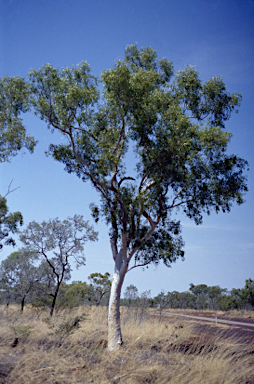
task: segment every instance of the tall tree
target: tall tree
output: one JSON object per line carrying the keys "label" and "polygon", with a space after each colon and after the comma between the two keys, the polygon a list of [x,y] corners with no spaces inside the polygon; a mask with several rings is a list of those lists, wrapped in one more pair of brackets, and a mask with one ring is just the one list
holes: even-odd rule
{"label": "tall tree", "polygon": [[[17,155],[22,148],[25,148],[32,152],[36,143],[33,137],[27,134],[20,115],[29,109],[30,88],[23,78],[17,77],[10,78],[6,77],[0,80],[0,163],[9,162],[12,157]],[[21,212],[9,213],[6,197],[11,191],[9,187],[5,196],[0,196],[0,250],[3,246],[3,244],[15,244],[14,239],[8,235],[11,233],[15,233],[19,225],[22,225],[23,220]]]}
{"label": "tall tree", "polygon": [[73,258],[77,268],[82,265],[85,265],[84,245],[88,240],[95,241],[98,235],[88,223],[88,221],[85,221],[81,215],[74,215],[74,217],[61,221],[58,218],[50,220],[47,222],[44,221],[40,224],[34,221],[30,223],[20,236],[20,240],[24,243],[27,249],[48,263],[55,277],[56,282],[52,294],[52,301],[50,314],[52,317],[60,286],[64,280],[70,279],[71,266],[70,262]]}
{"label": "tall tree", "polygon": [[[226,151],[231,135],[223,129],[232,112],[238,109],[242,95],[228,93],[221,78],[215,77],[203,84],[194,68],[189,66],[174,75],[172,63],[166,59],[157,59],[156,51],[149,47],[138,49],[136,45],[127,46],[124,61],[117,61],[114,67],[102,73],[101,78],[104,90],[100,99],[98,82],[85,61],[76,68],[64,68],[59,70],[48,64],[38,70],[31,71],[30,76],[32,87],[34,112],[52,129],[60,131],[67,140],[66,145],[51,145],[49,151],[53,158],[65,164],[65,170],[70,173],[74,172],[84,181],[90,181],[101,197],[101,207],[92,205],[93,216],[97,221],[102,214],[110,228],[109,234],[114,264],[108,319],[109,349],[113,350],[122,342],[119,305],[122,285],[127,272],[139,266],[147,266],[151,263],[157,264],[161,261],[167,266],[184,256],[182,239],[180,235],[180,223],[172,218],[172,213],[179,208],[199,225],[204,213],[230,211],[234,202],[243,203],[243,195],[247,190],[244,172],[247,162],[235,155],[228,155]],[[129,170],[127,159],[128,149],[134,151],[136,156],[136,170]]]}

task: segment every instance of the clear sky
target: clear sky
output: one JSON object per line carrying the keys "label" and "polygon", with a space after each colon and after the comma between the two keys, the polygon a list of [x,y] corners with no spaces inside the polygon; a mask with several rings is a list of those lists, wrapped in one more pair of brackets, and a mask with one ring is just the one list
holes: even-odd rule
{"label": "clear sky", "polygon": [[[130,284],[136,285],[140,292],[151,289],[153,297],[162,289],[166,291],[187,291],[190,283],[216,285],[229,289],[243,287],[247,278],[254,278],[254,184],[253,180],[254,162],[253,102],[254,90],[254,0],[91,0],[0,0],[0,76],[26,76],[30,69],[38,69],[46,63],[59,67],[76,65],[85,59],[98,77],[102,70],[112,67],[116,59],[123,58],[125,46],[137,42],[139,48],[148,45],[157,50],[159,56],[173,61],[175,70],[182,69],[188,64],[195,66],[204,82],[213,76],[222,76],[229,91],[242,93],[243,99],[239,114],[234,114],[226,125],[226,130],[234,134],[228,151],[247,159],[250,166],[248,187],[245,204],[233,207],[230,213],[212,214],[204,219],[203,225],[198,227],[190,220],[181,216],[185,246],[185,261],[178,261],[169,269],[162,265],[156,269],[152,266],[147,270],[137,269],[127,274],[123,290]],[[20,154],[8,164],[2,164],[0,170],[0,194],[4,195],[12,179],[12,187],[21,187],[7,197],[10,211],[20,210],[24,217],[24,226],[33,220],[40,222],[57,216],[61,219],[80,213],[92,223],[88,206],[92,201],[98,201],[98,197],[88,184],[84,184],[74,175],[66,174],[62,165],[45,156],[49,143],[62,141],[61,135],[51,134],[43,122],[32,116],[25,116],[27,131],[40,141],[33,154]],[[86,280],[91,272],[113,272],[113,264],[106,226],[101,222],[94,227],[99,231],[99,242],[86,245],[87,266],[73,271],[72,280]],[[11,253],[13,249],[5,247],[0,256],[0,261]]]}

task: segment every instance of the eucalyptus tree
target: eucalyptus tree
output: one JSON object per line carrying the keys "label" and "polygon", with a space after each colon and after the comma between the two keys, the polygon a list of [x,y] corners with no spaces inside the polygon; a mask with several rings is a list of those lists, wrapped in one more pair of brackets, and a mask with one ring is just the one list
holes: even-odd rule
{"label": "eucalyptus tree", "polygon": [[0,163],[7,162],[14,156],[16,156],[22,148],[25,148],[32,152],[36,143],[33,137],[27,134],[26,130],[20,115],[23,113],[28,111],[30,107],[30,86],[22,77],[5,77],[0,80],[0,138],[1,136],[0,144]]}
{"label": "eucalyptus tree", "polygon": [[238,289],[234,288],[231,291],[231,295],[237,299],[239,306],[243,307],[246,304],[251,306],[254,307],[254,279],[253,281],[250,277],[249,279],[245,280],[245,287],[241,289],[237,288]]}
{"label": "eucalyptus tree", "polygon": [[[27,84],[23,78],[17,77],[10,78],[6,77],[0,79],[0,163],[9,162],[12,157],[17,155],[22,148],[25,148],[32,152],[36,143],[33,137],[27,134],[20,115],[29,110],[29,101],[30,95],[29,84]],[[23,221],[21,212],[9,213],[6,197],[11,191],[9,186],[8,190],[5,196],[0,196],[0,250],[3,246],[3,243],[15,245],[14,239],[8,235],[11,233],[15,233],[17,230],[19,225],[22,225]]]}
{"label": "eucalyptus tree", "polygon": [[27,228],[20,234],[20,239],[25,245],[27,250],[37,255],[38,258],[47,262],[53,273],[56,282],[54,288],[51,283],[52,295],[52,301],[50,313],[52,317],[60,286],[64,280],[69,280],[71,276],[71,260],[75,261],[77,269],[80,265],[85,265],[84,245],[88,240],[93,241],[97,240],[97,234],[89,224],[87,220],[86,222],[81,215],[74,215],[74,218],[69,217],[61,222],[58,218],[38,223],[34,221],[28,224]]}
{"label": "eucalyptus tree", "polygon": [[100,305],[102,298],[106,295],[110,293],[111,286],[110,275],[107,271],[105,274],[97,273],[97,272],[89,275],[88,278],[91,284],[91,288],[92,295],[91,300],[93,296],[97,306]]}
{"label": "eucalyptus tree", "polygon": [[15,233],[17,232],[18,226],[23,224],[23,218],[21,212],[18,211],[13,213],[9,212],[9,209],[7,205],[7,199],[4,197],[0,196],[0,250],[2,249],[4,244],[7,245],[15,245],[15,241],[11,235],[10,237],[10,233],[14,234]]}
{"label": "eucalyptus tree", "polygon": [[192,282],[189,289],[191,293],[195,296],[195,302],[197,309],[203,309],[207,308],[209,296],[208,297],[209,287],[205,284],[199,284],[195,286]]}
{"label": "eucalyptus tree", "polygon": [[241,291],[242,297],[244,302],[247,303],[253,307],[254,307],[254,280],[253,280],[250,278],[245,281],[245,286]]}
{"label": "eucalyptus tree", "polygon": [[21,310],[22,312],[28,295],[37,289],[37,286],[41,279],[40,270],[35,266],[36,258],[35,254],[25,250],[26,249],[22,249],[9,255],[6,259],[1,262],[0,269],[0,288],[4,298],[8,300],[14,300],[21,303]]}
{"label": "eucalyptus tree", "polygon": [[[180,235],[180,222],[173,219],[173,212],[180,209],[191,219],[200,225],[204,213],[208,214],[212,211],[229,211],[234,203],[243,204],[243,195],[247,190],[244,172],[247,162],[235,155],[225,153],[232,134],[223,130],[232,112],[237,111],[241,100],[241,94],[229,94],[221,77],[214,77],[203,84],[196,70],[189,66],[174,74],[173,64],[166,59],[157,59],[156,51],[149,47],[138,49],[136,45],[127,46],[124,59],[116,62],[113,68],[103,71],[100,80],[104,88],[100,96],[98,81],[85,61],[77,67],[57,69],[47,63],[40,69],[30,71],[31,92],[34,111],[53,130],[59,130],[67,143],[50,146],[48,153],[55,159],[63,163],[67,172],[74,173],[85,182],[89,180],[101,198],[101,206],[91,205],[93,215],[96,221],[102,215],[108,225],[114,266],[108,315],[109,349],[116,349],[122,342],[119,305],[122,285],[127,272],[139,266],[145,267],[152,263],[156,265],[161,261],[167,266],[178,259],[184,257],[183,241]],[[130,169],[127,153],[134,150],[136,160],[135,169]]]}
{"label": "eucalyptus tree", "polygon": [[208,287],[208,291],[209,303],[208,301],[209,309],[213,310],[218,309],[218,305],[220,297],[221,297],[228,292],[226,288],[221,288],[220,286],[216,285],[217,286],[212,286]]}
{"label": "eucalyptus tree", "polygon": [[91,286],[85,282],[78,281],[74,281],[70,284],[65,284],[64,289],[64,296],[63,301],[64,305],[71,307],[83,305],[88,303],[92,303],[92,299],[93,291]]}
{"label": "eucalyptus tree", "polygon": [[135,302],[138,297],[138,289],[135,285],[131,284],[132,285],[127,286],[124,293],[124,297],[127,301],[129,305],[129,306],[133,303]]}

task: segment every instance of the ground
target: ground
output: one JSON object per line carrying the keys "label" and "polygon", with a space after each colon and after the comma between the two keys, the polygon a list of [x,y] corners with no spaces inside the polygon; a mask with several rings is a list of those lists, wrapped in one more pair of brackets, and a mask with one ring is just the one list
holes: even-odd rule
{"label": "ground", "polygon": [[[121,308],[122,331],[124,343],[120,349],[112,353],[107,350],[107,307],[82,307],[58,310],[51,319],[47,309],[26,308],[22,315],[18,307],[12,306],[8,310],[0,305],[0,384],[93,384],[146,384],[254,384],[254,331],[247,326],[242,328],[170,316],[164,310],[162,313],[140,308]],[[239,316],[231,314],[230,317],[253,322],[252,313]],[[217,312],[218,316],[225,316]],[[204,312],[199,313],[204,317]],[[205,315],[211,317],[211,313]]]}
{"label": "ground", "polygon": [[[228,311],[230,312],[215,311],[182,310],[163,310],[161,315],[158,311],[150,315],[151,317],[161,316],[161,322],[162,321],[166,323],[180,324],[191,325],[193,334],[196,337],[203,337],[207,339],[211,338],[224,339],[231,339],[238,340],[242,344],[252,344],[254,340],[254,327],[248,326],[248,324],[254,325],[254,312],[246,311]],[[167,313],[171,313],[176,313],[185,314],[189,316],[215,318],[223,320],[227,320],[244,323],[245,326],[234,325],[230,324],[212,323],[201,320],[179,317],[168,316]]]}

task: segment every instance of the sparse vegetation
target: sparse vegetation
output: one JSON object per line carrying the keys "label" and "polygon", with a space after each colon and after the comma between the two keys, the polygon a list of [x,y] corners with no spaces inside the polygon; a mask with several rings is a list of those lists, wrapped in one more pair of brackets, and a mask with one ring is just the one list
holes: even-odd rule
{"label": "sparse vegetation", "polygon": [[57,310],[51,319],[47,310],[26,306],[22,315],[18,305],[0,306],[1,335],[0,340],[0,383],[23,384],[52,383],[56,384],[95,383],[103,384],[110,383],[115,384],[119,383],[130,384],[143,383],[164,384],[168,383],[195,384],[205,383],[214,384],[249,384],[254,383],[254,374],[253,370],[254,358],[254,342],[245,344],[238,339],[225,339],[209,335],[197,334],[189,324],[182,319],[153,317],[149,316],[150,309],[146,311],[146,316],[138,312],[136,308],[121,308],[121,313],[124,342],[122,349],[109,353],[107,349],[107,325],[106,318],[107,308],[99,306],[82,306],[74,308]]}

